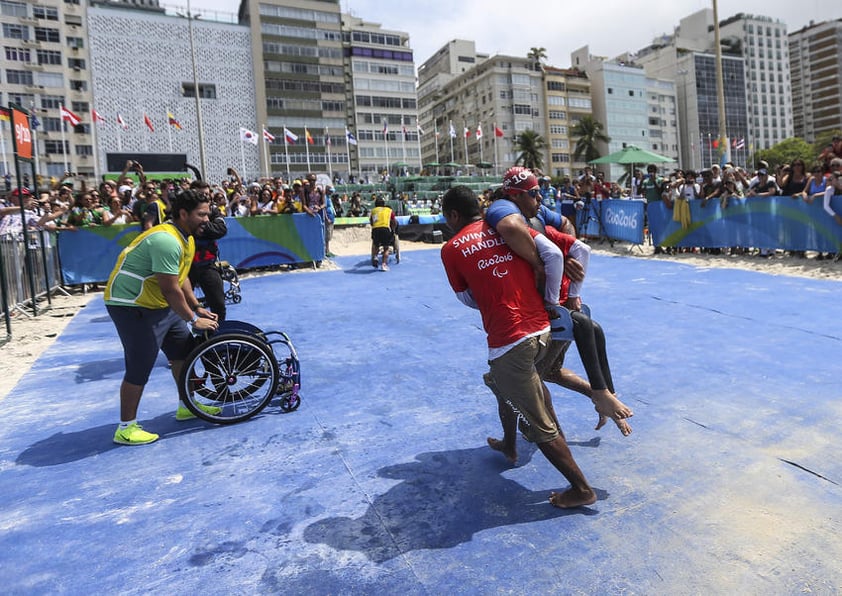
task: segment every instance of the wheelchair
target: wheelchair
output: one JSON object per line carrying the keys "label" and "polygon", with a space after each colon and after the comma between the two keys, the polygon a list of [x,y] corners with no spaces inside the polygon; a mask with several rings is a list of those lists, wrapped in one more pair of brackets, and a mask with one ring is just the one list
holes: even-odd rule
{"label": "wheelchair", "polygon": [[219,424],[231,424],[246,420],[258,414],[276,398],[280,398],[280,410],[291,413],[301,405],[299,392],[301,385],[299,359],[293,343],[283,331],[264,331],[249,323],[228,320],[222,323],[216,333],[199,335],[195,346],[185,359],[178,381],[179,396],[188,409],[200,419]]}
{"label": "wheelchair", "polygon": [[[390,256],[394,257],[396,265],[400,263],[400,241],[397,229],[390,231],[392,232],[390,242],[385,246],[379,246],[373,238],[371,244],[371,263],[373,267],[378,268],[380,265],[380,258],[383,251],[387,248],[391,248],[392,250]],[[383,263],[388,264],[388,257]]]}
{"label": "wheelchair", "polygon": [[[216,261],[213,266],[219,273],[223,282],[224,291],[223,295],[226,304],[239,304],[242,300],[240,284],[238,274],[235,268],[227,261]],[[207,307],[207,301],[205,296],[200,292],[196,292],[197,299],[202,307]],[[194,292],[201,288],[195,287]]]}

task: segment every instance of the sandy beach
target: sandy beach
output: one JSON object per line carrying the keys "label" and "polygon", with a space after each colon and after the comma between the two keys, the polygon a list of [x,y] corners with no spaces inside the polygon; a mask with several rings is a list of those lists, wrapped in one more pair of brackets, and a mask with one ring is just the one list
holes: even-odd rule
{"label": "sandy beach", "polygon": [[[0,399],[4,399],[37,359],[57,338],[75,314],[100,293],[96,292],[83,293],[76,288],[69,297],[62,294],[52,297],[52,307],[37,317],[28,317],[16,312],[12,318],[12,339],[0,347]],[[771,258],[683,253],[675,255],[655,255],[652,245],[634,246],[625,243],[591,242],[593,253],[635,258],[671,260],[702,268],[721,267],[753,270],[770,274],[833,280],[842,280],[842,261],[817,261],[810,252],[806,259],[783,255],[782,251]],[[370,230],[366,227],[354,227],[335,230],[330,247],[332,252],[340,256],[367,255],[370,249]],[[404,241],[400,244],[402,252],[417,250],[438,250],[438,245]],[[338,269],[332,261],[326,260],[318,271]],[[313,270],[303,269],[276,274],[294,274]],[[246,279],[252,274],[244,274],[240,279]]]}

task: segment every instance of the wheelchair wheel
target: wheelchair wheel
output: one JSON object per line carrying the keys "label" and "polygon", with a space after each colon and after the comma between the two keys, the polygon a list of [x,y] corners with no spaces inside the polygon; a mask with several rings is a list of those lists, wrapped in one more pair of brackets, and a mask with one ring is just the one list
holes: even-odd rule
{"label": "wheelchair wheel", "polygon": [[272,348],[278,365],[279,375],[277,394],[281,396],[280,405],[281,409],[286,412],[294,411],[300,406],[301,400],[299,394],[299,390],[301,386],[300,365],[296,350],[288,336],[282,332],[267,332],[268,341]]}
{"label": "wheelchair wheel", "polygon": [[179,381],[179,394],[188,409],[198,417],[207,421],[222,424],[236,423],[247,419],[257,414],[267,406],[276,394],[279,376],[278,365],[271,346],[260,338],[240,333],[221,333],[196,346],[185,360]]}

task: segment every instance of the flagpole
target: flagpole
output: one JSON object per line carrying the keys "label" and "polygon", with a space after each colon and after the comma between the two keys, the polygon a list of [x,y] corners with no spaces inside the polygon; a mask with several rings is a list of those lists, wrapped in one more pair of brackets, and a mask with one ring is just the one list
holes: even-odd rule
{"label": "flagpole", "polygon": [[[709,147],[709,162],[708,166],[712,165],[713,162],[712,157],[712,150],[713,146],[712,145],[711,134],[709,131],[708,135]],[[702,164],[703,169],[704,168],[704,164]]]}
{"label": "flagpole", "polygon": [[118,122],[118,126],[117,145],[118,153],[122,153],[122,137],[123,127]]}
{"label": "flagpole", "polygon": [[423,158],[422,153],[421,140],[422,132],[420,128],[420,124],[416,120],[417,136],[419,156],[419,175],[423,169]]}
{"label": "flagpole", "polygon": [[242,175],[242,176],[247,178],[245,161],[244,152],[244,142],[241,138],[240,143],[241,155]]}
{"label": "flagpole", "polygon": [[439,147],[438,145],[439,133],[437,129],[437,125],[435,125],[434,130],[435,152],[435,162],[439,164]]}
{"label": "flagpole", "polygon": [[308,174],[311,170],[309,150],[309,142],[310,136],[309,131],[306,124],[304,128],[305,133],[305,137],[304,141],[306,157],[307,167]]}
{"label": "flagpole", "polygon": [[406,149],[405,145],[407,133],[406,128],[405,126],[402,126],[402,160],[405,164],[406,162]]}
{"label": "flagpole", "polygon": [[348,180],[345,182],[349,182],[352,175],[352,169],[350,153],[350,147],[351,143],[349,142],[348,131],[347,126],[345,129],[346,150],[346,154],[348,166]]}
{"label": "flagpole", "polygon": [[144,124],[146,129],[145,136],[145,149],[147,153],[149,152],[150,140],[149,136],[150,132],[149,127],[146,121],[148,118],[144,112]]}
{"label": "flagpole", "polygon": [[289,163],[288,145],[286,132],[286,128],[284,126],[284,144],[286,165],[287,179],[287,183],[291,185],[290,162]]}
{"label": "flagpole", "polygon": [[332,169],[330,149],[331,144],[327,127],[325,127],[325,142],[327,154],[328,173],[332,183],[333,180]]}
{"label": "flagpole", "polygon": [[168,107],[167,109],[167,113],[166,117],[168,134],[169,152],[173,153],[172,130],[173,125],[170,121],[169,114],[171,113]]}
{"label": "flagpole", "polygon": [[496,121],[495,121],[492,128],[494,148],[494,176],[498,175],[498,164],[499,160],[498,157],[498,153],[497,130]]}
{"label": "flagpole", "polygon": [[62,119],[61,133],[62,145],[62,152],[64,156],[64,171],[69,173],[69,168],[67,156],[67,148],[65,136],[66,122],[63,116]]}
{"label": "flagpole", "polygon": [[98,119],[93,116],[91,124],[91,131],[93,148],[94,158],[94,176],[95,180],[99,181],[99,150],[97,140],[96,128],[98,124]]}
{"label": "flagpole", "polygon": [[389,158],[388,135],[388,124],[384,119],[384,125],[383,132],[384,136],[385,156],[386,167],[385,170],[385,174],[388,175],[389,171]]}
{"label": "flagpole", "polygon": [[[0,148],[2,148],[2,157],[4,169],[4,176],[9,173],[7,157],[5,143],[5,126],[4,121],[0,121]],[[35,143],[35,136],[33,130],[33,146]],[[10,122],[10,128],[11,126],[11,120]]]}
{"label": "flagpole", "polygon": [[264,147],[263,145],[264,160],[266,165],[266,176],[269,177],[271,176],[271,169],[269,159],[269,152],[268,148],[269,142],[267,138],[263,135],[263,131],[267,130],[265,124],[262,125],[261,135],[263,138]]}
{"label": "flagpole", "polygon": [[452,119],[450,122],[450,128],[449,132],[450,144],[451,159],[451,163],[455,162],[455,159],[453,145],[453,139],[455,135],[455,130],[453,127]]}
{"label": "flagpole", "polygon": [[480,122],[478,126],[478,130],[481,132],[481,136],[477,139],[479,144],[480,158],[480,162],[483,162],[483,154],[482,139],[484,135],[482,132],[481,121]]}
{"label": "flagpole", "polygon": [[467,126],[467,122],[464,122],[463,142],[464,146],[465,157],[466,175],[469,168],[469,161],[468,148],[467,139],[469,130]]}

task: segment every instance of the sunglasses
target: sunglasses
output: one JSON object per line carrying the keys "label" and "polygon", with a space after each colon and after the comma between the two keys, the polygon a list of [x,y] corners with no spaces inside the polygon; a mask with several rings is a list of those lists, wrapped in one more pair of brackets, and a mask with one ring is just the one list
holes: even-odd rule
{"label": "sunglasses", "polygon": [[532,189],[527,191],[526,191],[529,196],[534,199],[540,196],[540,190],[538,189]]}

